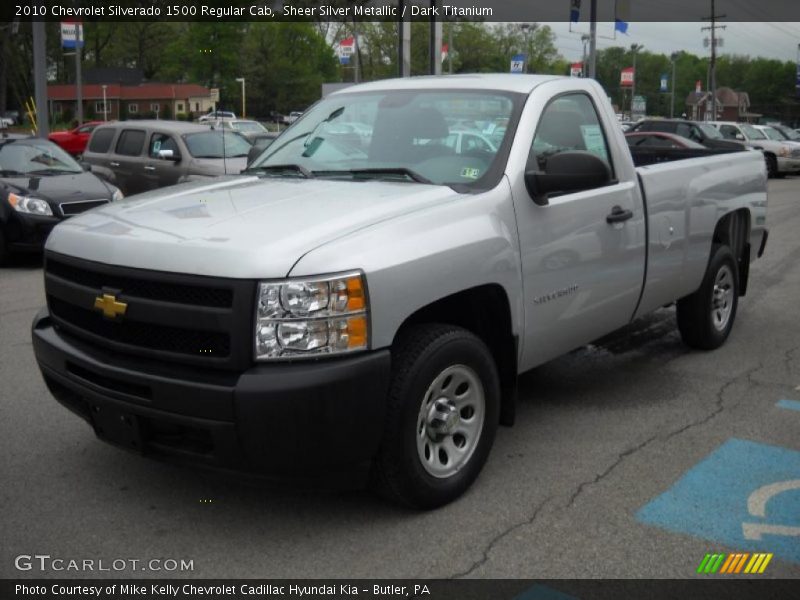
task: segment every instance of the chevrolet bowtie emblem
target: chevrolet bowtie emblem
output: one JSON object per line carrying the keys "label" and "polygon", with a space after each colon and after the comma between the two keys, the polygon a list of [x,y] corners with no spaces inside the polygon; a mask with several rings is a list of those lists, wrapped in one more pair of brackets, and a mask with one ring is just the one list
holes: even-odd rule
{"label": "chevrolet bowtie emblem", "polygon": [[95,299],[94,308],[101,311],[105,317],[113,320],[118,316],[124,315],[127,309],[127,304],[122,302],[118,302],[115,296],[110,294],[103,294]]}

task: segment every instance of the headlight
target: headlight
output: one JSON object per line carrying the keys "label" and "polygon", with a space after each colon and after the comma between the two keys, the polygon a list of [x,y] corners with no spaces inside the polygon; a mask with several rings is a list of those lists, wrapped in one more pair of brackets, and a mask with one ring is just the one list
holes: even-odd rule
{"label": "headlight", "polygon": [[368,309],[365,277],[359,273],[348,273],[329,277],[296,279],[274,282],[259,282],[255,321],[255,360],[271,360],[347,353],[367,349],[369,340]]}
{"label": "headlight", "polygon": [[49,203],[42,199],[24,196],[20,196],[9,192],[8,200],[12,207],[17,211],[21,213],[40,215],[53,215],[53,213]]}
{"label": "headlight", "polygon": [[112,194],[111,201],[114,202],[121,201],[124,197],[124,195],[121,190],[117,188]]}
{"label": "headlight", "polygon": [[790,146],[782,145],[779,151],[779,155],[782,157],[786,157],[791,155],[791,150]]}

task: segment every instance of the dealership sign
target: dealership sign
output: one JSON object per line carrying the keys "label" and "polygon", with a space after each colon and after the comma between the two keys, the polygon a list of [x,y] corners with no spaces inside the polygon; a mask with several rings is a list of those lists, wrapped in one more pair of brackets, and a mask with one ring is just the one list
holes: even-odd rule
{"label": "dealership sign", "polygon": [[622,69],[621,74],[620,85],[626,87],[632,87],[634,83],[634,70],[633,66],[628,68]]}
{"label": "dealership sign", "polygon": [[72,49],[84,47],[83,30],[82,23],[70,22],[61,22],[61,33],[62,47]]}
{"label": "dealership sign", "polygon": [[583,77],[583,63],[572,63],[570,69],[570,77]]}

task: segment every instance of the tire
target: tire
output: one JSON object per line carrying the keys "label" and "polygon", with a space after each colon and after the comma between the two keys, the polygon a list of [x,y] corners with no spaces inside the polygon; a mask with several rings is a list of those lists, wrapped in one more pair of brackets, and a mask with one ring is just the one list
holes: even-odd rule
{"label": "tire", "polygon": [[691,347],[704,350],[711,350],[720,347],[726,340],[732,328],[737,311],[739,286],[737,264],[730,249],[723,245],[714,245],[705,276],[699,290],[677,302],[677,317],[678,327],[684,343]]}
{"label": "tire", "polygon": [[8,264],[10,260],[10,252],[8,248],[4,228],[0,222],[0,266],[4,266]]}
{"label": "tire", "polygon": [[768,178],[774,178],[778,177],[778,169],[777,158],[773,155],[765,155],[765,157],[767,168],[767,174]]}
{"label": "tire", "polygon": [[413,508],[430,509],[449,503],[464,493],[478,476],[489,454],[499,421],[500,385],[495,362],[488,348],[478,337],[466,330],[455,326],[434,324],[413,327],[399,339],[392,354],[392,381],[390,386],[389,405],[383,439],[373,470],[373,484],[381,494],[392,500]]}

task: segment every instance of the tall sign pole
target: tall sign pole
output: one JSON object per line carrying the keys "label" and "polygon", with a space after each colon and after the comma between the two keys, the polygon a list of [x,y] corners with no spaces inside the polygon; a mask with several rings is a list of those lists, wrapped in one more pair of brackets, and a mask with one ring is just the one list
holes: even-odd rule
{"label": "tall sign pole", "polygon": [[725,29],[727,26],[721,26],[716,24],[716,19],[725,18],[726,15],[717,15],[715,11],[715,0],[711,0],[711,13],[710,17],[705,17],[704,20],[710,20],[710,26],[701,28],[701,31],[705,31],[710,30],[711,34],[710,44],[711,50],[711,54],[709,74],[710,79],[711,107],[712,120],[717,120],[717,112],[716,107],[717,103],[716,88],[716,50],[717,46],[716,29]]}
{"label": "tall sign pole", "polygon": [[46,138],[49,134],[49,116],[47,92],[46,53],[46,34],[45,21],[35,19],[32,23],[33,45],[33,69],[36,109],[37,137]]}
{"label": "tall sign pole", "polygon": [[590,21],[589,62],[588,77],[595,79],[596,77],[596,54],[597,14],[597,0],[591,0],[590,9]]}

